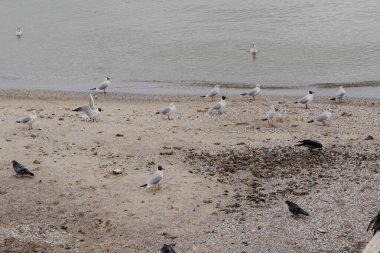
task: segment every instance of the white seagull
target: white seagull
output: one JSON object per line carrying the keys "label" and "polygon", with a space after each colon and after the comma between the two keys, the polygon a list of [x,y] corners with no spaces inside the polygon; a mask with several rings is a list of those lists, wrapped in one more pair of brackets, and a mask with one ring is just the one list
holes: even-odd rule
{"label": "white seagull", "polygon": [[16,35],[19,39],[23,34],[20,27],[18,27],[16,31]]}
{"label": "white seagull", "polygon": [[252,55],[257,53],[258,51],[258,50],[253,42],[252,45],[250,49],[250,54],[252,54]]}
{"label": "white seagull", "polygon": [[110,79],[109,77],[105,77],[104,81],[97,87],[95,88],[90,89],[90,90],[94,90],[98,91],[103,90],[105,94],[105,90],[109,87],[110,83]]}
{"label": "white seagull", "polygon": [[174,113],[176,108],[175,107],[174,103],[171,103],[169,106],[169,107],[164,108],[157,112],[155,113],[157,114],[166,115],[168,116],[168,120],[170,120],[170,115]]}
{"label": "white seagull", "polygon": [[99,117],[102,110],[101,108],[96,108],[91,92],[89,96],[90,101],[89,105],[84,105],[73,109],[72,111],[81,111],[85,113],[84,118],[89,120],[96,121]]}
{"label": "white seagull", "polygon": [[271,109],[266,113],[266,117],[263,119],[261,120],[266,121],[268,121],[268,124],[272,126],[274,126],[273,123],[273,119],[275,118],[276,114],[275,108],[274,105],[271,105]]}
{"label": "white seagull", "polygon": [[159,190],[159,185],[163,179],[163,170],[162,166],[158,166],[158,168],[156,172],[154,173],[152,177],[147,180],[145,184],[140,186],[140,187],[149,188],[152,186],[158,187]]}
{"label": "white seagull", "polygon": [[330,119],[332,115],[330,111],[330,109],[329,109],[324,112],[320,114],[320,115],[309,121],[307,122],[309,123],[316,122],[323,123],[324,127],[326,125],[326,121]]}
{"label": "white seagull", "polygon": [[219,92],[220,85],[214,85],[216,86],[205,95],[204,95],[200,97],[204,97],[206,98],[211,97],[212,99],[212,101],[214,101],[216,96]]}
{"label": "white seagull", "polygon": [[344,90],[343,86],[340,86],[334,98],[329,99],[334,101],[337,100],[337,101],[342,100],[345,95],[346,91]]}
{"label": "white seagull", "polygon": [[223,108],[224,110],[225,106],[225,100],[228,98],[224,96],[223,95],[219,103],[215,104],[208,108],[205,108],[209,110],[209,112],[213,111],[214,110],[219,112],[220,115]]}
{"label": "white seagull", "polygon": [[316,92],[310,91],[309,91],[307,95],[306,95],[302,98],[296,102],[294,103],[298,104],[296,103],[304,104],[306,105],[306,109],[308,109],[308,106],[307,105],[311,102],[313,101],[313,94]]}
{"label": "white seagull", "polygon": [[240,94],[244,96],[247,95],[248,95],[252,97],[254,101],[255,99],[255,98],[261,91],[261,87],[260,89],[261,85],[260,84],[256,84],[256,87],[252,89],[245,93]]}
{"label": "white seagull", "polygon": [[31,111],[33,112],[29,115],[15,122],[19,123],[28,124],[28,130],[31,130],[32,128],[32,123],[37,119],[37,115],[35,111]]}

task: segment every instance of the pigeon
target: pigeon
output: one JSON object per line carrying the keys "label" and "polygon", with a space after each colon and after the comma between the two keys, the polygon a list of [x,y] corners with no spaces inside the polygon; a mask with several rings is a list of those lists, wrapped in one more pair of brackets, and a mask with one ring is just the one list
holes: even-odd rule
{"label": "pigeon", "polygon": [[254,55],[255,54],[259,51],[258,50],[254,43],[252,43],[252,45],[250,49],[250,54]]}
{"label": "pigeon", "polygon": [[28,124],[28,130],[34,129],[32,128],[32,124],[37,118],[37,116],[35,111],[31,111],[33,112],[29,115],[15,122],[19,123]]}
{"label": "pigeon", "polygon": [[335,100],[339,101],[342,100],[345,95],[346,91],[344,90],[343,86],[340,86],[335,96],[336,97],[331,98],[330,100],[336,101]]}
{"label": "pigeon", "polygon": [[262,118],[263,121],[268,121],[268,124],[273,126],[273,120],[276,114],[275,108],[274,105],[272,105],[270,111],[269,110],[266,114],[266,116],[263,120]]}
{"label": "pigeon", "polygon": [[380,231],[380,210],[377,215],[373,218],[368,226],[367,231],[372,230],[373,230],[374,234],[374,236],[379,229]]}
{"label": "pigeon", "polygon": [[150,188],[152,186],[158,186],[158,190],[159,189],[159,185],[160,183],[163,179],[163,170],[162,166],[158,166],[158,168],[157,170],[150,179],[147,180],[145,184],[144,184],[139,187]]}
{"label": "pigeon", "polygon": [[321,150],[323,146],[322,145],[319,141],[311,140],[308,139],[304,140],[298,141],[299,143],[294,146],[304,146],[306,147],[311,151],[315,149],[319,149]]}
{"label": "pigeon", "polygon": [[95,91],[103,90],[105,95],[105,90],[109,87],[110,83],[110,79],[109,77],[105,77],[104,81],[97,87],[95,88],[89,89],[92,90],[97,90]]}
{"label": "pigeon", "polygon": [[172,246],[165,244],[164,243],[163,247],[162,247],[160,252],[163,253],[176,253],[172,247]]}
{"label": "pigeon", "polygon": [[218,111],[218,112],[220,115],[223,108],[224,110],[225,106],[225,100],[228,98],[224,96],[223,95],[219,103],[215,104],[208,108],[205,108],[209,110],[209,112],[214,111],[212,110]]}
{"label": "pigeon", "polygon": [[78,107],[71,110],[74,111],[81,111],[85,113],[84,118],[87,119],[94,121],[98,119],[102,110],[101,108],[96,108],[92,95],[90,92],[89,99],[90,100],[89,105],[78,106],[80,107]]}
{"label": "pigeon", "polygon": [[255,99],[255,97],[260,93],[261,89],[260,87],[262,86],[260,84],[256,84],[256,87],[252,89],[245,93],[240,94],[244,96],[247,95],[248,95],[252,97],[254,101]]}
{"label": "pigeon", "polygon": [[205,95],[204,95],[200,97],[204,97],[206,98],[211,97],[212,99],[212,101],[214,101],[216,96],[219,92],[220,85],[214,85],[216,86]]}
{"label": "pigeon", "polygon": [[304,97],[294,103],[306,104],[305,105],[307,110],[308,108],[308,104],[313,101],[313,96],[314,92],[313,91],[309,91],[307,95],[304,96]]}
{"label": "pigeon", "polygon": [[326,111],[322,113],[318,116],[313,119],[308,121],[308,123],[316,122],[323,123],[324,127],[326,125],[326,121],[330,119],[332,114],[331,113],[329,108],[327,111],[326,109]]}
{"label": "pigeon", "polygon": [[156,113],[156,114],[167,115],[169,120],[170,120],[170,115],[174,113],[176,108],[175,107],[174,103],[172,103],[168,106],[170,107],[167,107],[157,112]]}
{"label": "pigeon", "polygon": [[288,206],[290,212],[294,215],[303,214],[307,216],[308,216],[310,215],[296,204],[290,201],[286,201],[286,203]]}
{"label": "pigeon", "polygon": [[22,175],[20,176],[29,175],[33,177],[34,175],[35,174],[29,171],[29,170],[19,163],[17,161],[13,160],[12,162],[14,170],[16,173],[16,175]]}

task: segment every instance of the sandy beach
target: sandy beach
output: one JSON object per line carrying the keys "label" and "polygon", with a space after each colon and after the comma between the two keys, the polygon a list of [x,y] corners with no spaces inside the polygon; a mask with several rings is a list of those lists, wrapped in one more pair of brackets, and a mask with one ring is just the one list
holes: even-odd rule
{"label": "sandy beach", "polygon": [[[240,96],[229,96],[223,114],[209,113],[204,109],[215,103],[197,96],[147,96],[95,93],[95,103],[104,110],[98,123],[82,121],[81,113],[70,111],[74,107],[88,103],[88,93],[12,90],[0,90],[1,133],[0,190],[0,252],[158,252],[164,243],[171,244],[177,252],[240,252],[316,252],[360,252],[373,235],[366,231],[368,223],[379,210],[380,150],[380,100],[346,99],[340,103],[316,96],[309,109],[294,103],[299,97],[274,97],[258,96],[255,102]],[[156,171],[158,164],[164,168],[164,179],[160,190],[139,188]],[[309,152],[306,148],[293,146],[301,139],[317,139],[325,146],[322,152]],[[309,213],[310,217],[293,217],[285,204],[286,199],[296,202]],[[35,173],[34,177],[15,177],[11,160],[16,160]],[[333,115],[326,126],[306,122],[330,107]],[[16,124],[17,120],[33,111],[37,112],[38,118],[31,131],[25,124]],[[278,111],[274,128],[261,120],[273,103]],[[177,107],[172,120],[154,113],[173,102]],[[113,169],[121,169],[123,174],[113,175]]]}

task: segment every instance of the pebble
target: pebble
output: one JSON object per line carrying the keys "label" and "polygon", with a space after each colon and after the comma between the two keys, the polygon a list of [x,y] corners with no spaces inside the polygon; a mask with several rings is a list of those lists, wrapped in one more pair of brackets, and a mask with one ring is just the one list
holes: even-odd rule
{"label": "pebble", "polygon": [[120,169],[114,169],[113,172],[114,175],[118,175],[123,173],[124,172]]}

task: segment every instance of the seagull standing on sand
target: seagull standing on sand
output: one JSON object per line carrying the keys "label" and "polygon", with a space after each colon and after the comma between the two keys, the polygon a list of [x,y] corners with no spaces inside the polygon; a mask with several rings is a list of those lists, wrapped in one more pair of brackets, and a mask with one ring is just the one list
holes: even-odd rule
{"label": "seagull standing on sand", "polygon": [[95,90],[97,91],[102,90],[104,91],[104,95],[106,90],[109,87],[110,83],[110,79],[109,77],[105,77],[104,81],[97,87],[95,88],[89,89],[91,90]]}
{"label": "seagull standing on sand", "polygon": [[213,111],[215,111],[213,110],[218,111],[219,114],[221,114],[222,109],[226,108],[225,107],[225,103],[226,105],[225,100],[228,98],[224,96],[223,95],[219,103],[215,104],[208,108],[205,108],[209,110],[209,112]]}
{"label": "seagull standing on sand", "polygon": [[274,105],[271,105],[271,109],[266,113],[266,117],[263,119],[261,120],[266,121],[268,121],[268,124],[272,126],[274,126],[273,124],[273,120],[276,114],[275,108]]}
{"label": "seagull standing on sand", "polygon": [[32,128],[32,124],[37,118],[36,112],[34,111],[31,112],[33,113],[23,118],[18,121],[15,122],[19,123],[28,124],[28,130],[31,130]]}
{"label": "seagull standing on sand", "polygon": [[13,160],[12,162],[15,173],[16,171],[16,175],[18,175],[24,176],[25,175],[29,175],[33,177],[34,175],[33,173],[29,171],[29,170],[19,163],[17,161]]}
{"label": "seagull standing on sand", "polygon": [[308,216],[309,216],[309,214],[297,205],[297,204],[290,201],[286,201],[286,203],[288,206],[289,211],[294,215],[302,214]]}
{"label": "seagull standing on sand", "polygon": [[313,91],[309,91],[307,95],[306,95],[302,98],[296,102],[294,103],[298,104],[296,103],[304,104],[306,105],[306,109],[308,109],[308,104],[312,102],[313,100],[313,96],[314,92]]}
{"label": "seagull standing on sand", "polygon": [[250,54],[254,55],[255,54],[259,51],[258,50],[253,42],[252,45],[250,49]]}
{"label": "seagull standing on sand", "polygon": [[310,152],[311,151],[315,149],[322,149],[323,145],[322,147],[322,144],[318,141],[308,139],[304,140],[298,141],[299,143],[294,146],[304,146],[308,148]]}
{"label": "seagull standing on sand", "polygon": [[244,96],[246,95],[250,96],[254,99],[252,100],[255,100],[255,98],[261,91],[261,87],[260,89],[261,85],[260,84],[256,84],[256,87],[252,89],[245,93],[240,94]]}
{"label": "seagull standing on sand", "polygon": [[380,210],[377,215],[372,219],[367,229],[368,230],[366,231],[373,230],[374,234],[374,236],[379,229],[380,231]]}
{"label": "seagull standing on sand", "polygon": [[140,187],[149,188],[152,186],[158,187],[159,190],[159,185],[163,179],[163,170],[162,166],[158,166],[158,168],[157,170],[150,179],[147,180],[145,184],[140,186]]}
{"label": "seagull standing on sand", "polygon": [[95,121],[98,119],[102,110],[101,108],[96,108],[91,92],[89,96],[90,101],[89,105],[84,105],[73,109],[72,111],[81,111],[85,114],[84,117],[85,119]]}
{"label": "seagull standing on sand", "polygon": [[16,35],[19,39],[23,34],[20,27],[18,27],[16,31]]}
{"label": "seagull standing on sand", "polygon": [[336,97],[331,98],[330,100],[336,101],[335,100],[339,101],[342,100],[345,95],[346,91],[344,90],[343,86],[340,86],[335,96]]}
{"label": "seagull standing on sand", "polygon": [[168,116],[168,120],[170,120],[170,115],[174,113],[176,108],[175,107],[174,103],[172,103],[168,106],[170,107],[167,107],[155,113],[157,114],[166,115]]}
{"label": "seagull standing on sand", "polygon": [[309,123],[316,122],[323,123],[324,127],[326,125],[326,121],[330,119],[332,114],[331,115],[330,109],[329,109],[324,112],[320,114],[320,115],[309,121],[307,122]]}
{"label": "seagull standing on sand", "polygon": [[220,85],[214,85],[216,86],[205,95],[204,95],[200,97],[204,97],[206,98],[211,97],[212,99],[212,101],[214,101],[216,96],[217,94],[218,96]]}

